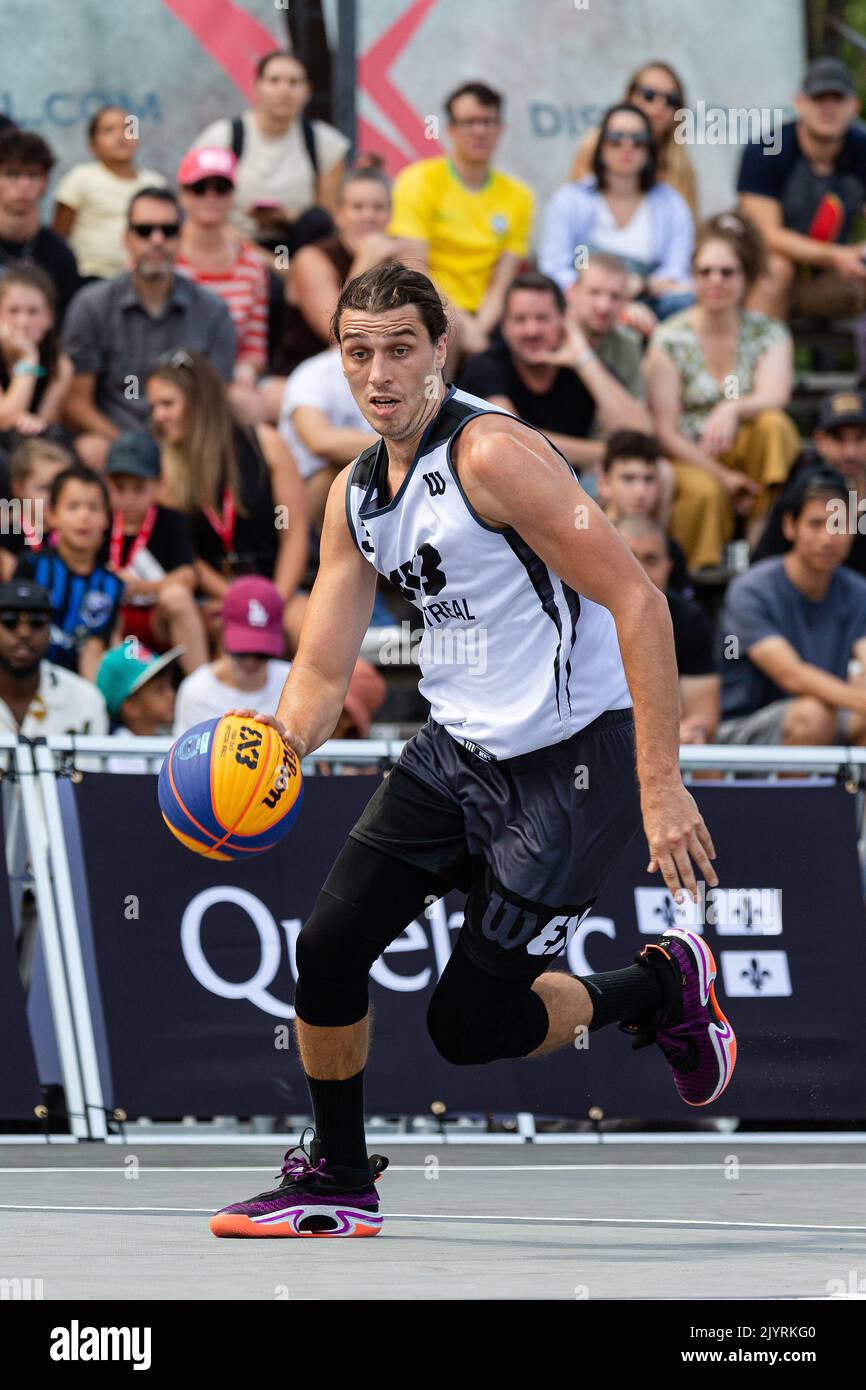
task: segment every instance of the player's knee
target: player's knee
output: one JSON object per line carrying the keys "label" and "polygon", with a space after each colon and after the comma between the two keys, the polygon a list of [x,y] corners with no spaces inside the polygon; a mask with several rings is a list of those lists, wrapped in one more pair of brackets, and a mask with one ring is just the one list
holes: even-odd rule
{"label": "player's knee", "polygon": [[315,907],[299,933],[296,948],[297,983],[295,1001],[296,1013],[301,1020],[318,1026],[339,1027],[356,1022],[366,1014],[368,1005],[368,975],[372,962],[357,929],[357,917],[352,908],[324,891],[319,894]]}
{"label": "player's knee", "polygon": [[547,1033],[548,1019],[544,1004],[527,981],[508,980],[491,975],[474,964],[458,944],[428,1005],[427,1024],[430,1037],[441,1057],[455,1065],[482,1065],[496,1060],[527,1056],[539,1046]]}
{"label": "player's knee", "polygon": [[453,1065],[482,1065],[501,1057],[486,1010],[478,1008],[477,1004],[467,1009],[466,1003],[452,997],[449,992],[436,989],[428,1007],[427,1018],[428,1032],[440,1056]]}

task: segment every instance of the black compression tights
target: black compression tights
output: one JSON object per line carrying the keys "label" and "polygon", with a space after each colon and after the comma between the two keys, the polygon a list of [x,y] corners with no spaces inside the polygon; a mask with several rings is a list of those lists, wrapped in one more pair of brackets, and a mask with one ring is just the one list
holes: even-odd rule
{"label": "black compression tights", "polygon": [[[336,861],[299,936],[297,947],[298,981],[295,998],[296,1015],[302,1022],[321,1027],[345,1027],[365,1017],[368,1007],[368,974],[376,958],[423,910],[428,900],[441,897],[449,885],[429,872],[349,837]],[[531,982],[501,979],[482,970],[473,963],[458,941],[430,1001],[427,1018],[429,1032],[440,1054],[454,1064],[480,1064],[501,1058],[526,1056],[541,1044],[548,1030],[548,1013],[541,999],[531,988]]]}

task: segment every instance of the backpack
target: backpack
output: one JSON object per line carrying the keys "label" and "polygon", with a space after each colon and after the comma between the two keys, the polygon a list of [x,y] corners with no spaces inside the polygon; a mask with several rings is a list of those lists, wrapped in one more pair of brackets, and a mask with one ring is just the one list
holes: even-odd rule
{"label": "backpack", "polygon": [[[315,141],[315,132],[312,122],[304,116],[301,123],[305,146],[316,179],[319,175],[319,164]],[[245,134],[242,117],[238,116],[232,119],[231,128],[231,151],[239,161],[243,151]]]}

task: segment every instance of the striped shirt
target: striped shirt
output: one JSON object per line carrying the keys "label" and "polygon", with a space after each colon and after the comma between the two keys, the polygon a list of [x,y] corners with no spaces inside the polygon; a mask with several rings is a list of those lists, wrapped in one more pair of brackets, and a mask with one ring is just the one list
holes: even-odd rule
{"label": "striped shirt", "polygon": [[206,272],[194,266],[181,253],[177,260],[177,270],[195,283],[219,297],[225,303],[234,324],[237,340],[237,361],[251,364],[257,368],[264,368],[267,360],[268,296],[267,273],[263,262],[249,242],[242,242],[230,270],[220,273]]}
{"label": "striped shirt", "polygon": [[16,577],[26,577],[47,590],[51,597],[52,609],[51,644],[46,655],[48,661],[73,672],[77,672],[79,650],[90,637],[99,637],[109,646],[117,619],[124,585],[119,577],[102,566],[97,566],[87,575],[73,574],[54,547],[44,545],[39,552],[22,554],[16,570]]}

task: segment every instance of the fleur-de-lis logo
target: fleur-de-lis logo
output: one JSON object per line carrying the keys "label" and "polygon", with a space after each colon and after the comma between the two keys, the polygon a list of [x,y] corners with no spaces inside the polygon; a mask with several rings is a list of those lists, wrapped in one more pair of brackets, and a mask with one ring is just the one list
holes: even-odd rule
{"label": "fleur-de-lis logo", "polygon": [[771,971],[765,968],[761,967],[757,958],[752,958],[749,963],[749,968],[740,972],[740,977],[748,981],[752,986],[756,993],[760,993],[764,985],[771,977]]}
{"label": "fleur-de-lis logo", "polygon": [[654,915],[660,915],[662,919],[665,929],[677,925],[677,921],[674,903],[670,895],[665,894],[660,904],[653,909]]}

